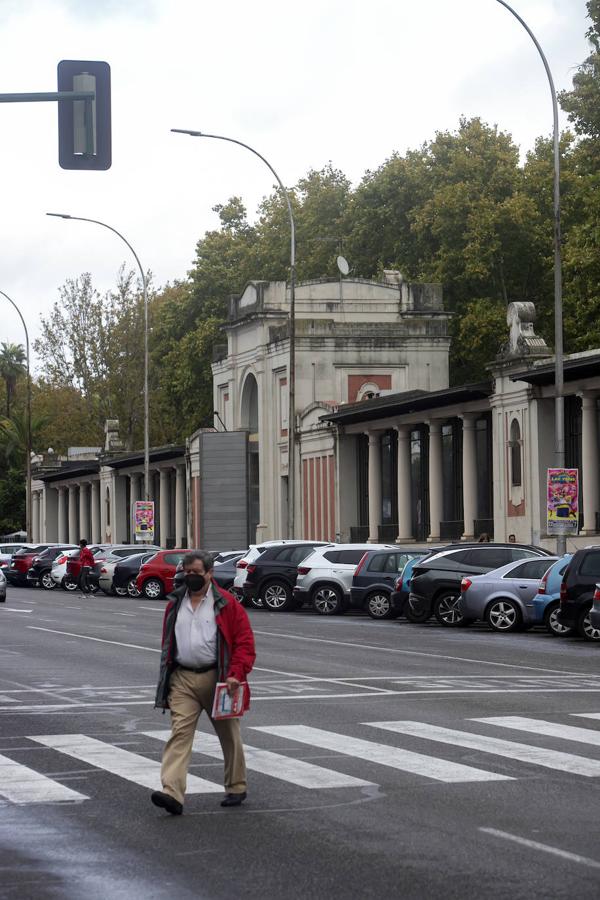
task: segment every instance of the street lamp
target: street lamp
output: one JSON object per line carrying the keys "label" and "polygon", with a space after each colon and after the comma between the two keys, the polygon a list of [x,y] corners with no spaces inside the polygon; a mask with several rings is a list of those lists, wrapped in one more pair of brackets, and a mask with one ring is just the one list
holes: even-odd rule
{"label": "street lamp", "polygon": [[149,401],[148,378],[148,305],[147,282],[144,271],[138,256],[131,245],[122,234],[113,227],[101,221],[83,217],[56,213],[47,213],[48,216],[57,217],[64,219],[88,222],[102,226],[114,233],[125,243],[132,253],[139,268],[143,288],[144,310],[144,498],[147,502],[149,498]]}
{"label": "street lamp", "polygon": [[26,449],[26,529],[28,541],[33,539],[32,522],[32,503],[31,480],[31,455],[32,447],[31,424],[31,386],[30,363],[30,348],[28,331],[22,314],[16,303],[4,292],[0,290],[0,294],[10,302],[17,312],[21,320],[25,332],[26,342],[27,376],[27,426]]}
{"label": "street lamp", "polygon": [[290,346],[288,398],[289,402],[288,420],[288,538],[293,538],[295,531],[295,381],[295,284],[296,272],[295,253],[296,249],[295,230],[295,225],[290,197],[276,171],[266,158],[248,144],[233,138],[186,129],[171,129],[172,132],[185,134],[195,137],[201,137],[225,141],[236,144],[250,151],[265,163],[275,178],[286,201],[290,222],[290,293],[289,336]]}
{"label": "street lamp", "polygon": [[[554,268],[555,350],[555,462],[557,467],[562,468],[565,464],[564,435],[564,362],[563,339],[562,282],[560,203],[560,157],[558,107],[553,77],[547,59],[538,41],[529,26],[505,0],[496,0],[503,6],[517,19],[532,39],[541,57],[549,82],[553,108],[553,145],[554,195],[553,199]],[[566,551],[566,535],[560,533],[557,537],[557,555],[563,555]]]}

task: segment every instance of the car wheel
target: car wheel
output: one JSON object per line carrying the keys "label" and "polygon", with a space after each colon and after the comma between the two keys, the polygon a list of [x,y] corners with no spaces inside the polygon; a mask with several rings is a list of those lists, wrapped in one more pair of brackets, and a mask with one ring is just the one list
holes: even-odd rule
{"label": "car wheel", "polygon": [[52,578],[50,572],[44,572],[41,577],[39,582],[43,589],[48,590],[54,590],[57,586],[56,582]]}
{"label": "car wheel", "polygon": [[509,599],[500,598],[493,601],[488,607],[486,613],[486,619],[491,628],[498,632],[511,632],[517,630],[521,625],[522,619],[520,610],[515,602]]}
{"label": "car wheel", "polygon": [[312,599],[313,606],[316,612],[321,615],[331,615],[343,613],[343,599],[341,591],[336,586],[325,585],[318,588],[313,592]]}
{"label": "car wheel", "polygon": [[433,612],[435,617],[440,624],[449,627],[456,627],[462,624],[464,617],[459,607],[460,593],[452,591],[446,591],[435,598],[433,605]]}
{"label": "car wheel", "polygon": [[126,591],[128,596],[133,598],[137,598],[141,595],[137,585],[135,576],[128,580],[126,587]]}
{"label": "car wheel", "polygon": [[388,619],[393,618],[395,612],[392,607],[390,595],[384,591],[377,591],[368,596],[365,605],[366,610],[369,616],[374,619]]}
{"label": "car wheel", "polygon": [[567,636],[573,633],[573,629],[570,627],[562,625],[558,619],[558,613],[560,608],[558,603],[547,606],[544,616],[544,624],[548,632],[555,636]]}
{"label": "car wheel", "polygon": [[126,584],[125,586],[113,587],[114,594],[120,597],[124,597],[128,595],[128,590]]}
{"label": "car wheel", "polygon": [[580,616],[577,628],[579,635],[587,641],[594,642],[600,641],[600,629],[594,628],[591,623],[591,609],[587,609]]}
{"label": "car wheel", "polygon": [[62,587],[66,590],[70,592],[77,590],[78,586],[78,582],[69,576],[64,576],[62,583]]}
{"label": "car wheel", "polygon": [[415,602],[409,597],[404,606],[403,616],[411,623],[418,624],[426,622],[430,617],[432,613],[431,608],[426,606],[424,602]]}
{"label": "car wheel", "polygon": [[150,578],[143,584],[142,592],[145,598],[149,600],[159,599],[163,593],[163,585],[157,578]]}
{"label": "car wheel", "polygon": [[292,593],[289,585],[280,580],[272,581],[265,585],[261,590],[261,599],[268,610],[279,612],[289,609],[292,605]]}

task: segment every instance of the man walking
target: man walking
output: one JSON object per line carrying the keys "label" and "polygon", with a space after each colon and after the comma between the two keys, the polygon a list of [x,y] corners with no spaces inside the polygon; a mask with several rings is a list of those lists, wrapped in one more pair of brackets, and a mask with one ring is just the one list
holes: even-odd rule
{"label": "man walking", "polygon": [[[211,717],[216,683],[225,682],[231,695],[246,679],[255,661],[254,638],[246,612],[232,595],[218,587],[211,579],[214,562],[210,554],[200,551],[192,551],[183,558],[184,584],[169,595],[164,617],[159,681],[154,707],[171,709],[171,735],[164,748],[161,770],[162,791],[152,792],[152,803],[174,815],[180,815],[183,810],[187,776],[196,726],[202,709]],[[246,768],[238,718],[210,720],[223,749],[225,797],[220,805],[226,807],[239,806],[246,798]],[[249,689],[246,685],[244,711],[249,707]]]}
{"label": "man walking", "polygon": [[94,556],[87,545],[87,541],[85,539],[81,539],[79,543],[81,549],[79,558],[80,566],[79,588],[82,593],[90,593],[89,580],[89,574],[91,569],[95,563]]}

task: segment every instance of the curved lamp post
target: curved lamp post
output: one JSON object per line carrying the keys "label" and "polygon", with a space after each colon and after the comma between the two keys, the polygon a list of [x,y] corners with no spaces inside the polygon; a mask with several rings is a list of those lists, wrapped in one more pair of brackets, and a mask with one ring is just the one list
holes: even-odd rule
{"label": "curved lamp post", "polygon": [[113,227],[99,220],[66,214],[52,213],[47,213],[48,216],[57,217],[64,219],[88,222],[102,226],[117,235],[128,247],[135,259],[139,269],[143,287],[144,311],[144,500],[149,501],[149,401],[148,378],[148,310],[147,280],[139,258],[132,246],[122,234]]}
{"label": "curved lamp post", "polygon": [[30,363],[30,348],[28,331],[22,314],[18,306],[5,292],[0,290],[0,294],[14,307],[20,318],[24,329],[26,341],[27,377],[27,427],[26,450],[26,530],[28,539],[33,540],[32,521],[32,503],[31,480],[31,456],[32,446],[31,423],[31,386]]}
{"label": "curved lamp post", "polygon": [[[553,108],[554,189],[554,229],[554,272],[555,324],[555,463],[558,468],[565,466],[564,435],[564,368],[562,292],[561,226],[560,221],[560,160],[558,106],[553,78],[547,59],[537,39],[527,24],[505,0],[496,0],[516,18],[527,32],[534,43],[542,60],[549,82]],[[562,556],[566,551],[566,535],[557,535],[557,553]]]}
{"label": "curved lamp post", "polygon": [[236,144],[248,150],[260,159],[269,169],[275,178],[286,201],[290,222],[290,298],[289,331],[290,348],[288,396],[289,403],[288,418],[288,538],[293,538],[295,533],[295,283],[296,271],[295,252],[296,248],[295,225],[292,207],[289,195],[276,171],[266,158],[248,144],[233,138],[186,129],[171,129],[172,132],[184,134],[195,137],[207,138],[225,141]]}

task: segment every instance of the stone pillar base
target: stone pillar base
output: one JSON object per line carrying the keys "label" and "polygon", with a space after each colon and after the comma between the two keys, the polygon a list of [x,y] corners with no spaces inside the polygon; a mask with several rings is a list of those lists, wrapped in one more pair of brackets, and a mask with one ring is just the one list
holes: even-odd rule
{"label": "stone pillar base", "polygon": [[429,535],[427,539],[426,540],[427,543],[449,543],[447,542],[443,542],[441,538],[439,536],[433,535]]}
{"label": "stone pillar base", "polygon": [[397,544],[409,544],[416,543],[416,539],[415,538],[411,536],[407,537],[403,537],[399,535],[398,535],[394,542]]}
{"label": "stone pillar base", "polygon": [[461,536],[460,540],[463,542],[475,542],[476,540],[475,535],[470,535],[465,533]]}
{"label": "stone pillar base", "polygon": [[580,536],[584,537],[593,536],[597,536],[599,532],[595,529],[589,528],[581,528],[583,529],[579,532]]}

